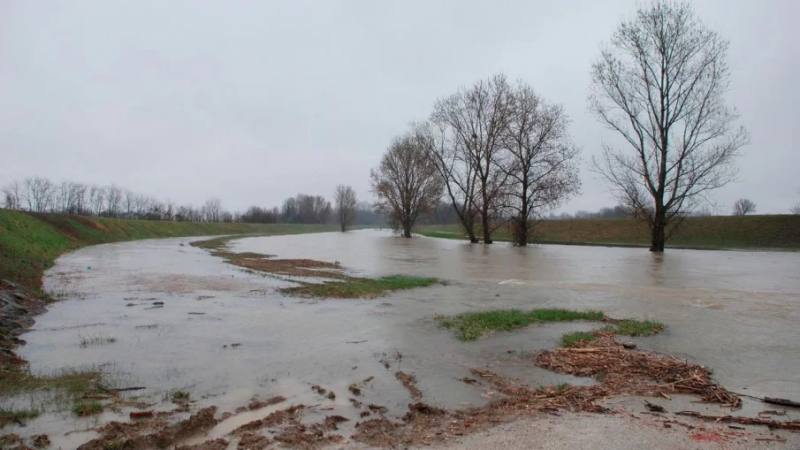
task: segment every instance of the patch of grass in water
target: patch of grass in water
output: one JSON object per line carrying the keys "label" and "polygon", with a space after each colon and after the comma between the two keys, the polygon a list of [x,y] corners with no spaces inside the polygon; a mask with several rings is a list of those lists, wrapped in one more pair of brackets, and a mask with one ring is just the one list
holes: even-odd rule
{"label": "patch of grass in water", "polygon": [[605,316],[601,311],[577,311],[554,308],[545,308],[526,311],[516,309],[487,311],[471,313],[464,313],[453,316],[439,316],[439,325],[444,328],[454,330],[457,338],[464,341],[476,340],[488,332],[496,330],[509,331],[536,323],[577,321],[578,320],[602,320]]}
{"label": "patch of grass in water", "polygon": [[606,327],[604,331],[612,331],[616,334],[630,336],[649,336],[657,334],[665,329],[664,324],[654,321],[648,319],[641,321],[634,319],[625,319],[617,322],[612,326]]}
{"label": "patch of grass in water", "polygon": [[80,336],[80,346],[83,348],[90,347],[88,346],[102,345],[114,343],[117,341],[117,337],[102,335],[90,335],[88,336]]}
{"label": "patch of grass in water", "polygon": [[561,337],[559,344],[562,347],[575,347],[584,342],[593,341],[596,337],[595,333],[589,332],[578,331],[565,334]]}
{"label": "patch of grass in water", "polygon": [[80,401],[73,404],[72,412],[76,415],[80,417],[84,417],[101,413],[103,410],[103,405],[96,401],[92,401],[88,402],[84,401]]}
{"label": "patch of grass in water", "polygon": [[72,395],[76,395],[86,392],[97,390],[101,376],[101,372],[95,369],[84,370],[72,369],[66,369],[50,375],[35,375],[26,370],[20,371],[12,371],[0,370],[0,396],[5,396],[39,390],[60,390]]}
{"label": "patch of grass in water", "polygon": [[191,394],[187,391],[182,390],[178,389],[180,390],[173,391],[171,397],[172,397],[172,401],[185,401],[189,399]]}
{"label": "patch of grass in water", "polygon": [[303,283],[299,286],[280,289],[283,294],[329,298],[373,298],[390,291],[426,287],[438,283],[438,279],[434,278],[399,275],[395,275],[374,279],[349,277],[341,281],[333,281],[321,283]]}
{"label": "patch of grass in water", "polygon": [[32,419],[37,417],[40,415],[40,411],[35,409],[25,409],[17,410],[0,408],[0,428],[8,424],[24,419]]}

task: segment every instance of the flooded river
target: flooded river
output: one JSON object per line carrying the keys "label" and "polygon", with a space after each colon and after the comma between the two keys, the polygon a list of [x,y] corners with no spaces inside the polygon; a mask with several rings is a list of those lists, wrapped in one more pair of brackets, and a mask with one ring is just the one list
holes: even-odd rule
{"label": "flooded river", "polygon": [[[400,416],[406,412],[410,395],[393,377],[396,370],[415,374],[427,403],[453,407],[486,402],[485,393],[457,380],[469,374],[470,367],[491,367],[494,371],[524,379],[534,386],[569,382],[578,385],[592,380],[558,375],[533,367],[526,352],[553,347],[565,331],[593,329],[597,324],[556,324],[497,334],[474,342],[458,342],[450,332],[436,327],[435,315],[487,309],[553,307],[601,310],[615,318],[655,318],[668,326],[664,334],[635,340],[640,346],[674,354],[715,369],[715,378],[725,387],[748,395],[797,398],[800,391],[800,253],[672,250],[657,256],[643,249],[541,245],[519,249],[505,244],[473,245],[458,241],[425,238],[401,239],[381,230],[240,239],[231,243],[232,250],[337,262],[354,274],[369,276],[400,274],[432,276],[448,281],[445,285],[397,292],[372,300],[323,300],[286,297],[275,291],[290,282],[244,271],[187,244],[194,239],[164,239],[94,246],[62,256],[46,275],[45,288],[64,300],[53,305],[22,338],[29,342],[18,350],[36,372],[50,372],[65,367],[100,367],[115,387],[146,386],[140,394],[163,410],[172,407],[162,400],[178,389],[189,391],[199,406],[216,405],[226,412],[248,403],[252,397],[284,396],[294,403],[321,403],[309,386],[317,384],[338,393],[334,406],[346,416],[348,384],[375,377],[363,385],[364,401],[387,406],[390,416]],[[8,426],[4,432],[47,432],[55,443],[69,449],[93,436],[89,431],[67,434],[122,415],[108,411],[98,418],[75,420],[67,412],[46,414],[29,422],[27,430]]]}

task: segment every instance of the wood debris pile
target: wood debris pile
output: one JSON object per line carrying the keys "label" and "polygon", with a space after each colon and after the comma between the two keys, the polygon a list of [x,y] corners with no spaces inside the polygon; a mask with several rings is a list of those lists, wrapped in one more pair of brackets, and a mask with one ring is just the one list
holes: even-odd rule
{"label": "wood debris pile", "polygon": [[[557,372],[583,376],[592,376],[600,381],[599,389],[594,389],[590,396],[603,397],[620,394],[630,394],[652,396],[665,396],[669,393],[682,393],[698,395],[703,401],[717,403],[727,407],[738,408],[741,404],[740,397],[722,387],[711,378],[711,372],[708,368],[671,356],[646,351],[628,350],[609,335],[601,334],[595,340],[586,342],[576,348],[560,348],[550,351],[542,351],[535,361],[538,366]],[[586,405],[581,404],[587,398],[581,398],[574,409],[587,410]]]}

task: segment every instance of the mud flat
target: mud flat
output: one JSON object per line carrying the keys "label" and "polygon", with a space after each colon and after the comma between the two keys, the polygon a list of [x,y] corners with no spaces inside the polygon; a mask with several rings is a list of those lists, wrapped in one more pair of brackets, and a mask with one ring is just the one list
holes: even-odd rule
{"label": "mud flat", "polygon": [[[495,427],[525,436],[525,430],[507,422],[548,424],[568,442],[581,443],[562,432],[571,424],[597,417],[593,435],[616,443],[612,430],[602,433],[603,427],[617,424],[627,433],[634,424],[647,424],[639,439],[677,436],[699,445],[756,443],[774,448],[797,448],[797,433],[788,429],[799,417],[794,409],[769,406],[740,395],[789,397],[800,390],[797,362],[787,358],[796,342],[800,282],[788,270],[799,256],[783,253],[673,253],[661,262],[636,249],[613,249],[481,247],[434,239],[400,240],[376,231],[246,239],[230,243],[231,252],[276,255],[278,259],[307,259],[339,266],[348,277],[377,278],[399,274],[437,278],[448,282],[417,289],[391,291],[374,298],[295,297],[280,290],[298,285],[291,274],[277,276],[230,264],[182,238],[88,247],[61,257],[47,275],[45,287],[65,297],[38,318],[19,351],[35,374],[69,368],[94,368],[102,372],[101,391],[114,397],[82,400],[100,402],[103,412],[79,418],[72,413],[73,401],[58,405],[41,392],[2,398],[3,408],[37,407],[41,415],[5,426],[0,434],[17,434],[30,446],[35,435],[47,434],[53,448],[76,448],[83,445],[195,448],[353,448],[375,446],[449,445],[495,438]],[[601,324],[589,321],[538,324],[462,341],[438,324],[438,316],[508,308],[559,308],[600,310],[614,318],[659,319],[667,328],[656,336],[621,338],[637,345],[635,349],[620,348],[611,340],[590,341],[573,350],[554,350],[565,333],[595,331]],[[627,372],[600,370],[592,358],[614,353],[619,363],[637,367],[638,355],[676,355],[675,366],[632,386],[620,382]],[[706,416],[731,416],[717,424],[702,417],[675,414],[690,410]],[[711,403],[694,404],[706,394],[691,389],[709,389]],[[130,413],[149,412],[153,416],[130,420]],[[703,378],[703,366],[714,368],[713,378]],[[644,401],[665,408],[666,412],[651,411]],[[761,420],[747,425],[737,417]],[[743,401],[736,407],[727,393]],[[689,372],[694,381],[681,380]]]}

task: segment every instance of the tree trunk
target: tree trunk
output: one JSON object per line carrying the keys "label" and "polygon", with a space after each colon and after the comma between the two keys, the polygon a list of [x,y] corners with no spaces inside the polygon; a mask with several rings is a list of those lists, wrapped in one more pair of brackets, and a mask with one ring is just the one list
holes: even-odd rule
{"label": "tree trunk", "polygon": [[490,225],[489,221],[488,214],[482,214],[482,218],[483,238],[485,244],[492,244]]}
{"label": "tree trunk", "polygon": [[660,205],[656,207],[652,229],[652,239],[650,249],[653,252],[663,252],[665,247],[666,234],[665,230],[666,226],[665,210]]}
{"label": "tree trunk", "polygon": [[520,220],[517,225],[518,229],[517,230],[518,235],[517,238],[517,245],[521,247],[527,246],[528,242],[528,224],[527,220],[523,218],[523,220]]}
{"label": "tree trunk", "polygon": [[411,238],[412,236],[411,231],[413,226],[413,222],[408,215],[406,215],[404,220],[401,220],[401,225],[403,229],[403,237],[406,238]]}
{"label": "tree trunk", "polygon": [[474,227],[474,223],[470,223],[469,226],[465,226],[465,229],[470,241],[470,243],[479,243],[479,241],[475,233]]}
{"label": "tree trunk", "polygon": [[343,221],[341,224],[341,231],[344,232],[346,231],[346,225]]}

